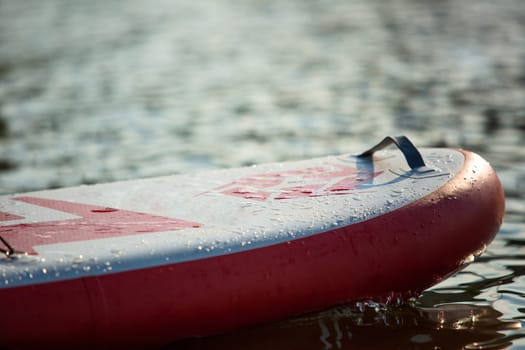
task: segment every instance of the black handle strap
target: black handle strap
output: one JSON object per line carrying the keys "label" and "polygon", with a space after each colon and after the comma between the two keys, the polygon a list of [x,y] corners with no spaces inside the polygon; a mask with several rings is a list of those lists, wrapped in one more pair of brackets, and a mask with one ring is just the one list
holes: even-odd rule
{"label": "black handle strap", "polygon": [[2,248],[0,248],[0,252],[5,254],[6,257],[12,257],[15,252],[16,254],[16,252],[12,246],[0,235],[0,241],[2,242],[6,249]]}
{"label": "black handle strap", "polygon": [[412,170],[416,170],[419,172],[423,172],[434,171],[427,167],[420,153],[411,141],[405,136],[399,136],[393,137],[389,136],[386,137],[379,143],[368,150],[357,156],[360,157],[368,157],[372,156],[375,152],[384,148],[392,144],[396,145],[403,154],[408,164]]}

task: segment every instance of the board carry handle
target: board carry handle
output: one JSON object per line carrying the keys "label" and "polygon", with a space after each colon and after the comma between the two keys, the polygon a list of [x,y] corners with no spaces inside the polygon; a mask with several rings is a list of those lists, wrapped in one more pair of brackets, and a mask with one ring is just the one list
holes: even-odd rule
{"label": "board carry handle", "polygon": [[6,254],[4,255],[9,258],[10,258],[14,255],[13,254],[17,253],[13,247],[0,235],[0,241],[2,242],[6,249],[2,248],[0,248],[0,253]]}
{"label": "board carry handle", "polygon": [[376,151],[383,149],[393,144],[397,146],[398,148],[403,154],[408,164],[412,170],[415,170],[420,173],[424,173],[434,171],[426,165],[420,153],[411,141],[405,136],[386,136],[381,142],[364,152],[358,155],[357,157],[369,157],[373,155]]}

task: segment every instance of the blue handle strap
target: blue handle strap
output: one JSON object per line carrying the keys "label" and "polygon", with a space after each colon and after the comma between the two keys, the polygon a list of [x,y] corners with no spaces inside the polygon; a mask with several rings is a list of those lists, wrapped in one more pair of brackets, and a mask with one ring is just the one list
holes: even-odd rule
{"label": "blue handle strap", "polygon": [[384,138],[381,142],[364,152],[358,155],[357,157],[368,157],[372,156],[375,152],[384,148],[392,144],[396,145],[403,154],[408,164],[412,170],[416,170],[419,172],[428,172],[434,170],[427,167],[420,153],[411,141],[405,136],[399,136],[393,137],[389,136]]}

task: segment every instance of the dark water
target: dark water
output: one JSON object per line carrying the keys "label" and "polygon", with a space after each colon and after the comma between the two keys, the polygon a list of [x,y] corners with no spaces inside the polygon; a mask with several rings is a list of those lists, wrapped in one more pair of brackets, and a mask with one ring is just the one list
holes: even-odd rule
{"label": "dark water", "polygon": [[492,163],[505,186],[507,211],[504,225],[490,249],[470,267],[423,294],[409,306],[386,308],[351,304],[294,319],[214,337],[180,342],[171,347],[178,349],[225,348],[348,349],[480,349],[525,348],[525,268],[525,2],[520,0],[484,1],[245,1],[18,1],[0,0],[0,194],[260,163],[364,150],[387,135],[406,134],[418,145],[461,147],[476,151]]}

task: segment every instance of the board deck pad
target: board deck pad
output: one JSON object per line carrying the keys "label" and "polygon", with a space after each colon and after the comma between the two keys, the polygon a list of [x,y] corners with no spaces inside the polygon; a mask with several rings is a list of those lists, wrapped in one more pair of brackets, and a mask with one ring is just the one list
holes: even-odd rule
{"label": "board deck pad", "polygon": [[210,171],[188,175],[180,175],[27,193],[0,197],[0,235],[19,253],[14,259],[0,254],[0,286],[19,286],[119,272],[206,258],[274,245],[364,221],[407,205],[433,192],[454,177],[463,168],[464,154],[455,149],[420,149],[428,167],[435,171],[421,174],[411,170],[402,154],[394,150],[379,151],[371,158],[360,158],[353,155],[332,156],[303,161],[267,164],[242,168]]}

